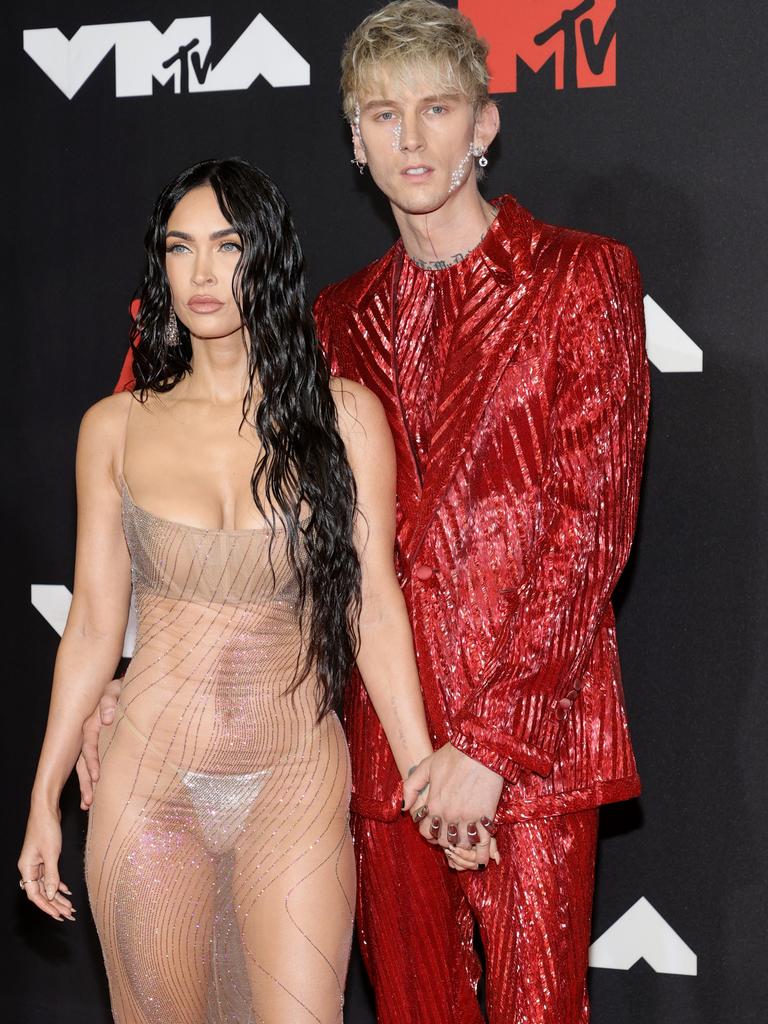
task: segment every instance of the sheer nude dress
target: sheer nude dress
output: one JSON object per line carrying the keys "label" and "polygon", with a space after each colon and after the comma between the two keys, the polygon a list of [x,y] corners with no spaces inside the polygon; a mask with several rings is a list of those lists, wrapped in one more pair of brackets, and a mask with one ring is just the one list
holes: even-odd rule
{"label": "sheer nude dress", "polygon": [[331,713],[318,724],[312,676],[292,696],[288,693],[302,645],[295,584],[279,531],[201,529],[162,519],[137,506],[123,481],[123,525],[131,557],[133,590],[139,621],[137,645],[123,687],[114,724],[103,729],[100,742],[102,770],[90,816],[86,853],[86,881],[108,973],[114,1017],[118,1024],[279,1024],[340,1021],[352,926],[354,870],[348,826],[350,783],[347,745],[338,719]]}

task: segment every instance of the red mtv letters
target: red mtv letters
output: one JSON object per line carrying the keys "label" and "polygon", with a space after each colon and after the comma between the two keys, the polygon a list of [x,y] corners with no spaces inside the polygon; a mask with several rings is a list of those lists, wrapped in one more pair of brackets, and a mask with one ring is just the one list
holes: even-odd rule
{"label": "red mtv letters", "polygon": [[616,0],[503,0],[459,0],[459,7],[472,21],[479,33],[490,45],[491,92],[517,92],[519,63],[525,64],[531,73],[554,77],[554,85],[558,90],[616,85],[616,37],[615,16]]}

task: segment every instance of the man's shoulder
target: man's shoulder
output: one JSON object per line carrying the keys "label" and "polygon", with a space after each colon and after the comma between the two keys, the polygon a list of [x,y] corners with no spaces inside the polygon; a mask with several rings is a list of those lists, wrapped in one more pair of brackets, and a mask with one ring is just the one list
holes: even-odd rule
{"label": "man's shoulder", "polygon": [[322,289],[315,301],[314,307],[316,316],[327,313],[335,307],[350,306],[354,307],[360,304],[364,298],[377,284],[390,265],[396,244],[382,256],[364,267],[338,282],[332,283]]}
{"label": "man's shoulder", "polygon": [[629,247],[624,243],[610,236],[544,222],[533,218],[534,230],[532,234],[532,258],[536,268],[556,267],[569,274],[574,270],[589,264],[606,260],[619,265],[634,265],[636,259]]}

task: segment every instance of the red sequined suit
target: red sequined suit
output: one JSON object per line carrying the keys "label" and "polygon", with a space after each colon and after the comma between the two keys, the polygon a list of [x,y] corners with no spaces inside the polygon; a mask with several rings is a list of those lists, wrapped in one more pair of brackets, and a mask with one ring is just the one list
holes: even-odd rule
{"label": "red sequined suit", "polygon": [[636,516],[649,398],[640,280],[633,255],[613,240],[541,224],[510,197],[501,198],[497,216],[481,244],[458,264],[438,271],[419,269],[398,242],[382,259],[322,293],[315,304],[318,329],[335,373],[363,382],[383,401],[396,443],[398,462],[398,569],[411,616],[427,714],[436,745],[449,742],[506,778],[498,811],[501,866],[457,876],[399,813],[396,769],[381,726],[358,678],[350,689],[345,715],[354,778],[353,807],[359,874],[358,924],[362,950],[376,991],[379,1020],[388,1024],[475,1023],[481,1020],[475,993],[478,970],[471,944],[475,920],[480,927],[486,956],[488,1010],[493,1024],[582,1024],[589,1018],[586,983],[597,805],[637,795],[639,783],[626,723],[611,595],[629,553]]}

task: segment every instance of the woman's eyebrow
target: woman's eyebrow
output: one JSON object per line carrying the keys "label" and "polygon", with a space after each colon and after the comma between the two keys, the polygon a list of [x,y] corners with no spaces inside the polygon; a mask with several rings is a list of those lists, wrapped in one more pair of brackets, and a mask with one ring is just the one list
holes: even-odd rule
{"label": "woman's eyebrow", "polygon": [[[231,234],[239,234],[238,230],[232,227],[228,227],[214,232],[209,236],[212,241]],[[194,236],[188,233],[178,230],[170,230],[166,232],[166,237],[176,237],[188,241],[194,241]]]}

